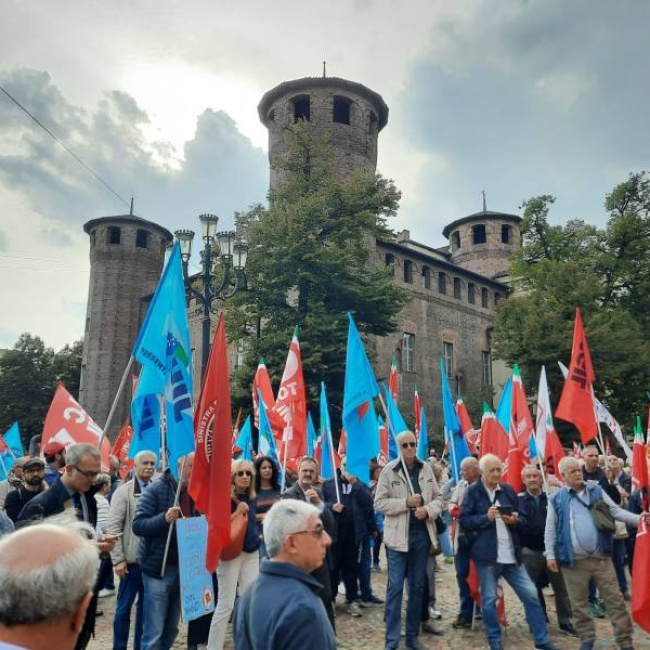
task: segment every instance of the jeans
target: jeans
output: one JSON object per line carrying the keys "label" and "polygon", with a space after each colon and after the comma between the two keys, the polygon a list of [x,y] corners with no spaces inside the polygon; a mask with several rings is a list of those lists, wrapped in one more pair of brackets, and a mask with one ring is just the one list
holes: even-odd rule
{"label": "jeans", "polygon": [[142,650],[170,650],[178,632],[178,626],[180,614],[180,591],[179,572],[177,566],[167,566],[163,579],[143,574],[145,607],[143,625]]}
{"label": "jeans", "polygon": [[459,616],[469,620],[473,618],[474,604],[474,600],[471,598],[469,586],[467,580],[470,570],[470,557],[469,552],[463,551],[458,551],[454,558],[455,564],[457,581],[459,589],[459,599],[460,601]]}
{"label": "jeans", "polygon": [[407,643],[417,638],[420,627],[422,603],[424,596],[424,580],[429,553],[430,541],[428,530],[416,530],[409,532],[408,551],[404,552],[388,549],[388,581],[385,612],[386,632],[386,646],[390,648],[398,648],[400,640],[401,611],[404,580],[408,578],[409,597],[408,602],[406,628],[406,637]]}
{"label": "jeans", "polygon": [[621,593],[625,593],[628,591],[628,587],[625,570],[626,560],[626,539],[613,539],[613,546],[612,559],[617,578],[618,583]]}
{"label": "jeans", "polygon": [[131,609],[137,596],[135,624],[133,646],[134,650],[140,650],[143,631],[143,611],[144,585],[141,571],[138,564],[128,564],[128,572],[120,581],[118,589],[117,602],[114,616],[113,633],[113,650],[126,650],[128,645]]}
{"label": "jeans", "polygon": [[444,532],[438,536],[441,546],[442,552],[445,557],[453,557],[454,553],[449,534],[451,527],[451,515],[447,509],[445,509],[440,516],[445,523],[446,524],[446,528]]}
{"label": "jeans", "polygon": [[373,595],[371,585],[371,559],[370,538],[369,536],[362,539],[360,550],[359,577],[359,583],[362,601],[367,601],[371,599]]}
{"label": "jeans", "polygon": [[523,565],[494,563],[490,562],[475,562],[479,576],[482,599],[482,610],[483,622],[489,643],[501,642],[501,631],[497,611],[497,593],[499,576],[503,576],[514,591],[524,606],[527,621],[537,645],[547,644],[549,640],[544,612],[538,600],[536,588]]}

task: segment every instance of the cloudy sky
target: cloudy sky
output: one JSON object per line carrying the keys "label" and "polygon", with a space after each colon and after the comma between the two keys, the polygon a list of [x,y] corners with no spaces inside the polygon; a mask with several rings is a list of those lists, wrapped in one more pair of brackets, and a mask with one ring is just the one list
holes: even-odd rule
{"label": "cloudy sky", "polygon": [[[630,172],[648,168],[650,84],[650,3],[640,0],[613,2],[606,0],[339,0],[226,2],[222,0],[136,0],[88,1],[0,0],[0,84],[46,125],[127,201],[133,194],[137,214],[171,228],[198,228],[197,214],[214,211],[230,226],[233,212],[264,199],[268,183],[265,130],[257,119],[256,105],[264,92],[284,80],[320,74],[325,53],[329,75],[359,81],[382,94],[390,108],[389,124],[380,135],[379,171],[394,180],[405,195],[394,229],[409,228],[414,239],[441,246],[444,223],[481,209],[481,190],[486,190],[489,209],[516,212],[524,199],[547,192],[558,197],[552,217],[559,223],[573,217],[604,225],[603,195]],[[89,271],[88,240],[81,227],[88,219],[129,210],[0,92],[0,347],[10,347],[24,330],[40,335],[55,349],[82,336]]]}

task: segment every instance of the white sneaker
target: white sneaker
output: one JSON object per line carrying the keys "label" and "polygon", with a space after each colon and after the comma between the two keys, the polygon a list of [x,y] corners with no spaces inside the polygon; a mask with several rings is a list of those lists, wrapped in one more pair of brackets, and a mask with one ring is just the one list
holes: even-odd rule
{"label": "white sneaker", "polygon": [[103,598],[108,597],[114,595],[115,591],[115,589],[105,589],[107,588],[100,590],[99,595],[98,593],[98,598]]}
{"label": "white sneaker", "polygon": [[436,610],[433,606],[429,606],[428,609],[428,613],[430,618],[434,620],[440,620],[442,617],[442,613],[438,610]]}

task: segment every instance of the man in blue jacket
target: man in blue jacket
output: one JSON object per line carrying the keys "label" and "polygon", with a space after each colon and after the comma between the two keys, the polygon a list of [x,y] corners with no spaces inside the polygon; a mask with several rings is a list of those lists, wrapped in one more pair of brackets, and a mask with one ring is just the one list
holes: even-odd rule
{"label": "man in blue jacket", "polygon": [[512,486],[499,482],[503,471],[502,461],[496,455],[486,454],[479,463],[483,479],[469,486],[463,501],[460,516],[461,527],[472,538],[471,557],[474,561],[479,575],[482,598],[482,615],[490,650],[503,650],[502,635],[496,608],[498,580],[501,575],[508,582],[524,606],[527,621],[534,637],[536,650],[559,650],[549,640],[544,612],[538,599],[536,589],[521,561],[521,549],[518,531],[518,498]]}
{"label": "man in blue jacket", "polygon": [[233,629],[236,650],[304,650],[311,647],[320,650],[333,650],[337,647],[334,633],[318,591],[323,586],[309,574],[323,564],[331,540],[324,528],[317,508],[310,504],[296,500],[283,500],[274,504],[265,517],[263,528],[265,544],[270,559],[262,561],[259,577],[243,594],[234,612]]}

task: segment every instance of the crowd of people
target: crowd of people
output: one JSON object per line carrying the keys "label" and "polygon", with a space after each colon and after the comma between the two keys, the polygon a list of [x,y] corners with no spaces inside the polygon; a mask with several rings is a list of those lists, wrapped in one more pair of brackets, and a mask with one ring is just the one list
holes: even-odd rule
{"label": "crowd of people", "polygon": [[[416,457],[416,435],[406,430],[397,437],[398,458],[384,465],[371,461],[368,485],[348,472],[344,456],[334,478],[322,480],[317,459],[304,455],[284,481],[275,459],[259,455],[254,462],[234,459],[231,466],[231,524],[244,532],[240,551],[222,559],[213,578],[216,598],[215,611],[188,624],[187,648],[223,649],[230,624],[237,650],[336,648],[337,616],[363,617],[370,608],[383,607],[386,650],[397,649],[403,636],[408,650],[422,650],[421,634],[443,635],[436,599],[436,572],[441,561],[454,565],[458,585],[457,612],[451,626],[460,630],[482,624],[490,650],[503,648],[498,580],[507,582],[521,602],[536,650],[557,650],[551,639],[543,587],[552,585],[558,632],[579,642],[581,650],[592,650],[596,640],[595,617],[609,617],[620,649],[631,649],[633,628],[628,607],[636,530],[640,520],[650,521],[622,460],[600,456],[597,447],[586,446],[581,459],[568,455],[559,462],[559,476],[538,465],[526,465],[521,472],[523,491],[518,494],[503,479],[504,463],[491,454],[463,459],[458,482],[449,476],[447,465],[432,455],[427,462]],[[179,634],[181,601],[175,521],[200,514],[188,492],[194,454],[180,458],[176,473],[158,470],[158,457],[149,450],[138,453],[129,477],[119,480],[119,463],[112,459],[109,474],[102,473],[99,451],[90,444],[50,445],[41,456],[19,458],[0,487],[0,648],[87,648],[104,595],[117,594],[113,626],[113,648],[152,650],[169,650]],[[388,571],[385,601],[373,590],[373,572]],[[471,572],[475,572],[481,591],[470,588]],[[38,642],[38,630],[51,637]],[[406,617],[401,624],[406,591]]]}

